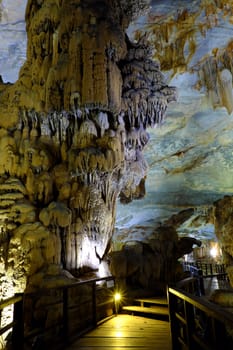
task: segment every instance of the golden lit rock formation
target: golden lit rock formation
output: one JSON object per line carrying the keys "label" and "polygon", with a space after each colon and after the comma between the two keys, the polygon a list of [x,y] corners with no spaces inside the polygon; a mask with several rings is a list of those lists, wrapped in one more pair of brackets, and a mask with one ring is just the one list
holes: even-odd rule
{"label": "golden lit rock formation", "polygon": [[136,43],[132,43],[125,35],[125,30],[130,20],[148,5],[147,1],[68,1],[55,0],[45,1],[29,0],[26,11],[26,21],[28,37],[27,59],[20,71],[18,80],[14,85],[0,84],[0,120],[1,132],[0,151],[1,241],[1,270],[7,270],[15,285],[15,291],[21,291],[28,285],[32,287],[41,286],[43,278],[54,265],[57,274],[60,267],[76,273],[97,269],[112,236],[115,220],[116,200],[122,190],[125,198],[131,198],[142,184],[146,176],[147,167],[142,152],[149,139],[146,129],[162,122],[169,102],[176,98],[175,89],[167,86],[160,71],[158,64],[152,61],[150,48],[143,37]]}

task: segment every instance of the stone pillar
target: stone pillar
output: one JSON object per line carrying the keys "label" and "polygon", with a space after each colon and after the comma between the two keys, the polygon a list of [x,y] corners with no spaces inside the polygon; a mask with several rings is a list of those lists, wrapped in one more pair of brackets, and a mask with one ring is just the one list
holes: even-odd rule
{"label": "stone pillar", "polygon": [[144,181],[147,169],[142,152],[149,139],[146,129],[162,122],[168,103],[175,98],[175,90],[165,85],[158,63],[152,62],[150,49],[144,37],[134,45],[125,37],[125,30],[130,20],[146,6],[149,1],[95,1],[51,0],[47,1],[29,0],[26,12],[28,40],[27,60],[21,69],[18,81],[12,86],[5,86],[0,96],[0,131],[1,135],[0,152],[1,240],[1,271],[5,269],[17,285],[16,291],[22,291],[27,285],[31,287],[42,286],[45,275],[59,274],[62,268],[77,274],[97,268],[106,251],[113,234],[117,199],[120,193],[124,193],[123,197],[130,199],[136,194]]}

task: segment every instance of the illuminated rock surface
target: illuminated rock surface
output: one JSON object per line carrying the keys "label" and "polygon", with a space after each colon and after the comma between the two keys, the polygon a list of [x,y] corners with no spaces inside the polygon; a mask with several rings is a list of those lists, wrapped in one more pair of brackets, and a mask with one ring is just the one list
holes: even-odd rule
{"label": "illuminated rock surface", "polygon": [[[165,83],[158,64],[152,61],[152,52],[144,37],[133,43],[124,34],[130,20],[148,5],[146,1],[124,4],[120,7],[114,2],[65,2],[52,0],[47,2],[28,1],[26,12],[26,27],[28,35],[27,58],[19,72],[19,79],[13,84],[1,84],[0,106],[1,146],[0,172],[1,176],[1,263],[18,291],[43,285],[43,280],[54,264],[54,274],[59,273],[59,267],[77,274],[96,270],[108,247],[114,231],[116,206],[116,201],[121,191],[124,200],[138,196],[137,188],[142,186],[147,172],[147,166],[142,152],[149,139],[147,132],[148,127],[162,124],[169,101],[176,100],[176,90]],[[103,11],[107,13],[106,17],[102,16]]]}
{"label": "illuminated rock surface", "polygon": [[[147,2],[121,2],[124,16],[111,0],[112,8],[91,7],[91,0],[84,7],[81,0],[73,9],[71,2],[53,1],[29,1],[26,13],[26,25],[28,32],[27,58],[24,13],[26,1],[1,0],[0,4],[1,12],[0,71],[3,81],[0,85],[0,154],[1,238],[0,273],[4,274],[6,267],[12,281],[17,281],[16,290],[21,290],[26,285],[25,272],[30,276],[32,285],[39,285],[45,273],[58,275],[60,263],[68,270],[95,268],[106,249],[114,231],[115,215],[117,219],[113,245],[120,247],[122,242],[147,239],[154,230],[164,224],[174,224],[171,217],[183,210],[192,209],[176,228],[180,236],[197,236],[201,239],[214,239],[213,202],[233,192],[232,142],[233,138],[232,100],[232,1],[180,1],[179,8],[171,1],[153,1],[149,14],[139,17],[128,29],[129,40],[125,38],[124,31]],[[174,89],[167,86],[177,86],[178,102]],[[115,205],[118,195],[123,204]],[[144,40],[142,35],[145,31],[150,35]],[[103,11],[108,14],[104,20],[101,15]],[[25,271],[25,255],[28,263]],[[61,12],[64,19],[60,23]]]}

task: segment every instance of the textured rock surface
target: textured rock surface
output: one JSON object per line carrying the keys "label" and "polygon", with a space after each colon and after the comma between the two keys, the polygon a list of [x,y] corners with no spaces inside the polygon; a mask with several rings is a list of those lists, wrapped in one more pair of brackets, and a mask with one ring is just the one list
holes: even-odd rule
{"label": "textured rock surface", "polygon": [[127,285],[129,291],[136,293],[136,288],[143,290],[143,293],[150,293],[154,295],[155,291],[165,293],[167,284],[179,279],[183,277],[182,267],[178,261],[179,258],[193,251],[194,246],[200,246],[203,244],[194,238],[186,237],[180,238],[173,226],[166,225],[158,228],[152,233],[147,241],[133,241],[133,240],[123,243],[121,248],[108,254],[110,271],[122,289]]}
{"label": "textured rock surface", "polygon": [[121,192],[124,201],[142,195],[140,190],[146,176],[147,166],[142,152],[149,139],[146,128],[161,124],[169,102],[176,99],[176,91],[165,83],[158,64],[151,59],[152,52],[144,37],[133,43],[125,36],[125,30],[130,20],[147,6],[147,1],[120,3],[113,1],[109,2],[37,1],[32,0],[27,2],[26,15],[26,27],[28,35],[27,58],[20,71],[18,80],[13,84],[1,84],[0,109],[1,142],[0,146],[1,158],[0,162],[1,230],[1,268],[15,285],[15,291],[42,286],[44,277],[48,278],[52,266],[54,275],[59,274],[59,266],[77,274],[98,268],[99,262],[104,255],[114,231],[116,200]]}
{"label": "textured rock surface", "polygon": [[[232,11],[232,1],[179,1],[179,6],[172,0],[160,1],[151,1],[152,6],[149,15],[140,18],[127,29],[132,42],[135,34],[139,40],[145,31],[148,33],[153,55],[160,63],[164,76],[160,74],[155,63],[145,68],[140,60],[141,48],[137,51],[137,63],[134,54],[137,44],[127,42],[119,31],[112,33],[112,42],[121,41],[120,52],[129,52],[118,66],[114,45],[108,47],[108,64],[114,81],[119,81],[119,68],[122,72],[125,120],[121,114],[111,122],[109,115],[119,108],[119,87],[117,83],[112,85],[112,92],[102,89],[102,82],[107,80],[103,68],[107,63],[98,55],[89,59],[99,67],[92,71],[100,78],[97,88],[83,91],[86,104],[90,93],[101,104],[101,114],[89,117],[92,123],[81,125],[78,105],[81,101],[82,83],[78,77],[73,78],[71,71],[74,67],[67,63],[67,55],[75,55],[75,50],[67,51],[66,29],[57,24],[57,6],[62,2],[47,2],[47,7],[53,6],[46,23],[40,22],[39,10],[33,1],[28,4],[35,7],[35,19],[26,25],[30,28],[30,36],[36,33],[29,46],[28,54],[35,64],[33,71],[28,60],[20,71],[20,85],[12,86],[0,83],[0,92],[5,90],[1,103],[6,118],[1,118],[1,155],[5,161],[1,171],[12,172],[11,181],[21,180],[10,194],[5,193],[9,180],[3,177],[1,194],[3,206],[8,202],[10,210],[3,209],[2,221],[5,225],[5,217],[11,211],[9,226],[13,231],[16,218],[16,227],[38,220],[45,228],[43,241],[46,247],[46,231],[53,221],[53,211],[59,214],[60,204],[67,204],[67,210],[71,209],[68,200],[70,194],[76,193],[77,188],[70,186],[70,177],[79,175],[76,170],[87,166],[82,160],[94,150],[84,144],[85,129],[92,130],[87,141],[92,145],[97,133],[99,141],[98,147],[105,150],[105,158],[100,151],[90,161],[89,168],[112,163],[112,170],[117,161],[110,154],[119,147],[113,135],[118,132],[126,142],[124,164],[120,185],[121,189],[120,199],[122,203],[127,203],[136,198],[142,198],[146,192],[146,198],[124,205],[118,204],[116,230],[113,243],[116,248],[128,240],[147,239],[153,233],[155,228],[170,222],[172,215],[191,208],[187,220],[183,220],[175,226],[180,236],[197,236],[201,239],[215,239],[215,229],[212,212],[213,202],[227,195],[232,195],[233,170],[232,163]],[[23,12],[26,1],[1,0],[1,43],[0,72],[5,82],[16,80],[18,70],[26,56],[26,48]],[[166,121],[158,128],[143,130],[138,120],[131,117],[131,112],[143,111],[144,106],[140,102],[141,96],[148,99],[148,90],[144,91],[142,85],[135,85],[135,76],[140,75],[145,69],[148,74],[151,94],[160,82],[178,87],[179,100],[168,105]],[[83,136],[75,141],[75,148],[70,152],[64,147],[66,136],[59,131],[70,130],[64,118],[65,106],[79,122],[78,127]],[[33,149],[32,171],[39,173],[31,175],[25,160],[21,172],[29,179],[25,182],[16,173],[16,165],[27,146]],[[142,1],[136,9],[131,7],[134,2],[122,2],[127,16],[121,26],[126,28],[133,17],[146,4]],[[19,130],[13,135],[12,125],[17,121],[18,110],[7,105],[12,98],[19,104],[23,101],[27,110],[26,118],[21,107],[21,126],[17,124]],[[159,97],[147,100],[150,106],[159,105],[162,112],[167,108],[164,102],[165,88]],[[86,210],[82,207],[82,218],[72,223],[71,227],[78,231],[87,218]],[[76,212],[81,202],[94,192],[85,192],[74,199]],[[142,125],[152,126],[157,121],[163,122],[162,114],[158,114]],[[91,31],[84,35],[94,35],[96,11],[90,17]],[[63,249],[56,240],[60,233],[54,232],[52,245],[58,251]],[[42,153],[36,145],[42,134],[46,146]],[[57,192],[58,207],[50,194],[55,183]],[[47,203],[45,207],[41,206],[41,214],[35,208],[35,201]],[[61,231],[67,231],[67,218],[61,218]],[[47,142],[51,135],[53,153],[47,152]],[[2,241],[6,242],[8,231],[2,229]],[[60,108],[58,115],[50,113],[49,108]],[[108,153],[111,162],[107,162],[107,146],[110,140],[112,145]],[[61,164],[54,161],[62,144],[60,155]],[[50,31],[56,27],[57,31],[53,32],[53,39],[48,41]],[[22,204],[28,189],[30,193],[27,203]],[[14,94],[15,86],[22,90],[22,95]],[[66,98],[66,88],[73,93],[72,98]],[[108,224],[113,231],[112,210]],[[80,67],[81,57],[75,57],[75,64]],[[53,169],[53,176],[48,176],[47,166]],[[79,246],[74,234],[72,241],[73,246]],[[99,200],[98,194],[93,201],[93,209]],[[74,134],[70,133],[68,138],[71,146]],[[57,94],[58,98],[50,100],[49,95]],[[30,130],[30,145],[25,144]],[[58,83],[54,77],[56,71],[60,77]],[[140,156],[143,147],[146,161]],[[53,51],[52,42],[60,49]],[[39,111],[39,119],[31,109]],[[97,211],[106,209],[102,203]],[[11,129],[10,135],[5,132],[6,127]],[[151,76],[156,83],[151,87]],[[71,16],[66,23],[73,24]],[[106,103],[110,105],[108,109],[102,108]],[[63,163],[70,164],[67,175],[67,168]],[[77,261],[77,257],[73,256],[70,261]],[[7,249],[4,242],[0,249]],[[222,241],[222,235],[218,233],[218,239]],[[140,122],[145,117],[140,113]],[[103,46],[107,39],[103,35]],[[15,149],[21,149],[18,156]],[[98,225],[103,225],[100,217]],[[97,251],[100,258],[103,252]],[[41,113],[45,113],[45,117],[41,118]],[[15,204],[16,197],[20,205]],[[88,104],[88,111],[93,108]],[[110,135],[105,135],[110,128]],[[128,64],[131,70],[128,74]],[[80,142],[83,148],[79,150]],[[24,212],[19,215],[19,209]],[[76,163],[73,170],[74,158]]]}
{"label": "textured rock surface", "polygon": [[145,154],[149,167],[146,183],[146,197],[139,202],[135,202],[127,207],[118,206],[116,241],[118,236],[127,239],[128,233],[131,240],[134,236],[141,237],[148,237],[148,232],[152,232],[154,226],[165,223],[170,216],[188,208],[192,208],[194,214],[192,218],[183,223],[178,229],[180,235],[197,235],[202,239],[216,239],[212,215],[206,214],[212,211],[214,201],[221,198],[226,194],[232,194],[233,175],[232,170],[232,51],[231,33],[232,27],[232,1],[193,1],[188,3],[184,1],[179,1],[179,7],[171,1],[152,1],[152,9],[148,18],[144,18],[130,27],[130,33],[147,30],[150,39],[154,44],[154,57],[160,60],[161,68],[172,85],[177,86],[179,95],[178,102],[169,104],[165,123],[159,128],[150,130],[150,141],[145,148]]}
{"label": "textured rock surface", "polygon": [[[23,18],[27,0],[0,0],[0,146],[0,297],[6,297],[26,287],[31,290],[70,283],[75,279],[68,271],[81,273],[105,264],[106,253],[112,239],[111,271],[117,278],[131,286],[146,289],[161,290],[168,281],[181,277],[177,259],[201,243],[186,236],[198,237],[203,242],[202,247],[209,247],[205,240],[215,239],[215,233],[221,243],[225,258],[230,265],[228,273],[233,286],[232,211],[232,189],[233,177],[232,154],[233,127],[232,120],[232,1],[218,0],[172,1],[152,0],[149,14],[137,18],[150,1],[94,1],[30,0],[26,7],[26,24]],[[53,307],[54,297],[49,295],[35,303],[28,302],[27,325],[47,327],[61,317],[61,309]],[[85,289],[82,295],[71,295],[71,299],[87,297]],[[167,86],[176,86],[179,94],[177,103],[175,89]],[[26,28],[29,40],[26,45]]]}
{"label": "textured rock surface", "polygon": [[232,212],[233,200],[233,196],[223,196],[225,197],[219,200],[214,203],[215,215],[215,231],[217,236],[221,242],[221,245],[226,263],[231,266],[230,269],[230,276],[231,282],[233,282],[232,277],[233,254],[233,234],[232,229],[233,217]]}

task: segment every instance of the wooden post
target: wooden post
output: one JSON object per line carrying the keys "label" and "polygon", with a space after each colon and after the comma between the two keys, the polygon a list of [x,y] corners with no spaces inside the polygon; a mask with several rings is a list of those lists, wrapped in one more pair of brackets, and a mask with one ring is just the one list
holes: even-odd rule
{"label": "wooden post", "polygon": [[65,340],[68,339],[69,333],[69,324],[68,307],[68,288],[64,288],[63,291],[63,332],[62,336]]}
{"label": "wooden post", "polygon": [[211,321],[211,331],[209,342],[213,350],[217,350],[223,348],[229,349],[229,344],[227,344],[227,334],[226,329],[224,323],[219,321],[214,318],[212,318]]}
{"label": "wooden post", "polygon": [[169,312],[170,330],[171,336],[172,348],[173,350],[177,350],[181,349],[180,344],[178,340],[178,338],[180,331],[178,323],[175,315],[177,306],[177,297],[173,295],[173,294],[169,292],[169,286],[167,289],[167,295]]}
{"label": "wooden post", "polygon": [[92,285],[92,306],[93,310],[92,308],[93,312],[93,326],[96,327],[97,323],[97,317],[96,302],[96,282],[94,281]]}
{"label": "wooden post", "polygon": [[24,348],[24,315],[23,304],[24,299],[23,297],[23,293],[19,293],[21,294],[17,294],[14,296],[21,296],[20,300],[15,302],[14,304],[13,311],[13,321],[12,340],[12,349],[15,350],[23,350]]}
{"label": "wooden post", "polygon": [[185,301],[184,304],[185,312],[186,326],[187,344],[187,348],[190,350],[195,350],[195,346],[192,337],[192,335],[194,331],[194,316],[193,305]]}
{"label": "wooden post", "polygon": [[199,269],[198,272],[198,276],[199,292],[200,295],[198,296],[204,296],[205,294],[204,282],[203,277],[203,271]]}

